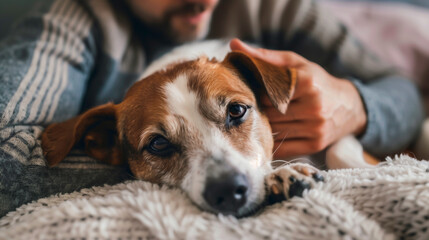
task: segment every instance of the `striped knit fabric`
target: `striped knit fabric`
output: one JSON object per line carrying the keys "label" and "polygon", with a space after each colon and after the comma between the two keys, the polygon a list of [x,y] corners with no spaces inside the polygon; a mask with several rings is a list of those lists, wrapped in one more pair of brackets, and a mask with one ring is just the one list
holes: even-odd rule
{"label": "striped knit fabric", "polygon": [[[159,39],[142,23],[134,18],[131,11],[118,0],[45,0],[26,18],[14,27],[13,33],[0,43],[0,216],[24,203],[56,193],[70,192],[86,187],[108,183],[113,184],[133,177],[126,170],[114,168],[97,163],[76,149],[59,167],[50,169],[46,168],[40,144],[40,135],[47,124],[68,119],[91,107],[111,101],[120,102],[128,87],[138,78],[150,61],[175,46],[167,39]],[[220,2],[213,19],[209,38],[226,38],[237,37],[269,48],[293,50],[322,65],[334,75],[351,79],[360,92],[368,114],[367,131],[359,138],[366,149],[377,155],[392,153],[406,147],[417,134],[423,115],[420,101],[414,85],[394,73],[360,45],[341,24],[311,0],[225,0]]]}

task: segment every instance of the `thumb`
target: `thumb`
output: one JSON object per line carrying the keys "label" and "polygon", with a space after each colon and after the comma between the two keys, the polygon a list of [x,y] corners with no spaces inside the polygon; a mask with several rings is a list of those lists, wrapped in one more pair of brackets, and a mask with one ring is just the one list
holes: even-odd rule
{"label": "thumb", "polygon": [[260,48],[257,48],[250,46],[247,44],[236,38],[235,38],[230,41],[230,47],[232,51],[241,51],[253,57],[255,57],[264,60],[270,55],[268,50]]}
{"label": "thumb", "polygon": [[236,38],[235,38],[230,41],[230,47],[232,51],[242,51],[254,57],[261,55],[258,50],[258,49],[255,48],[250,46],[247,44]]}
{"label": "thumb", "polygon": [[289,51],[282,51],[270,50],[262,48],[256,48],[249,45],[236,38],[230,41],[230,47],[232,51],[241,51],[247,54],[252,57],[257,58],[278,66],[292,67],[296,67],[306,62],[304,58],[297,54]]}

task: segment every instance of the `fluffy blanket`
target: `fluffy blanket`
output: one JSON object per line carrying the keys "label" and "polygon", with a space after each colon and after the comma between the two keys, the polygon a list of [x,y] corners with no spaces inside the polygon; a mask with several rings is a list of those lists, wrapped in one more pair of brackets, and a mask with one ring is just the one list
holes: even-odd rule
{"label": "fluffy blanket", "polygon": [[406,156],[391,159],[377,168],[369,169],[349,169],[324,172],[326,183],[320,183],[313,189],[304,193],[302,198],[297,197],[265,208],[251,217],[239,219],[233,217],[213,214],[199,210],[180,190],[162,187],[141,181],[132,181],[112,186],[97,187],[63,195],[49,197],[23,206],[0,220],[0,239],[78,239],[82,238],[113,239],[270,239],[393,239],[398,237],[409,239],[429,239],[429,162],[416,160]]}

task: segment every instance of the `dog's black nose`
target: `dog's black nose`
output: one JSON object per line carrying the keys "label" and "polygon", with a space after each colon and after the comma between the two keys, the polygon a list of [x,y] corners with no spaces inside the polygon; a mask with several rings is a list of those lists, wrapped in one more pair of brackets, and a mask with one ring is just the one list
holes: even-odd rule
{"label": "dog's black nose", "polygon": [[246,176],[242,174],[238,173],[234,171],[223,173],[216,178],[212,177],[207,178],[207,179],[203,195],[204,198],[211,207],[218,211],[222,213],[231,214],[235,213],[246,203],[249,187],[248,181]]}

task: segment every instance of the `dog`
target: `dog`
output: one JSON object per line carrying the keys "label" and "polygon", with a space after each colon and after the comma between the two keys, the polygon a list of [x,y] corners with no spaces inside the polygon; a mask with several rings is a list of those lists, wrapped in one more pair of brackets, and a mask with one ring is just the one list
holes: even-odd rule
{"label": "dog", "polygon": [[[227,44],[222,42],[208,42],[196,46],[189,45],[178,49],[154,62],[147,70],[140,81],[136,82],[128,91],[122,102],[118,104],[109,103],[91,109],[76,117],[66,121],[49,125],[42,134],[42,147],[49,166],[54,166],[62,161],[73,147],[82,146],[88,155],[102,162],[113,165],[128,164],[131,171],[136,178],[152,182],[181,188],[197,206],[208,211],[241,217],[253,212],[267,200],[267,196],[280,196],[287,198],[298,195],[324,178],[317,168],[303,163],[292,163],[273,169],[272,165],[273,139],[269,122],[259,104],[261,94],[265,93],[280,112],[285,113],[296,83],[296,74],[294,69],[284,69],[252,57],[242,52],[228,52]],[[194,49],[204,49],[204,54],[214,58],[203,56]]]}

